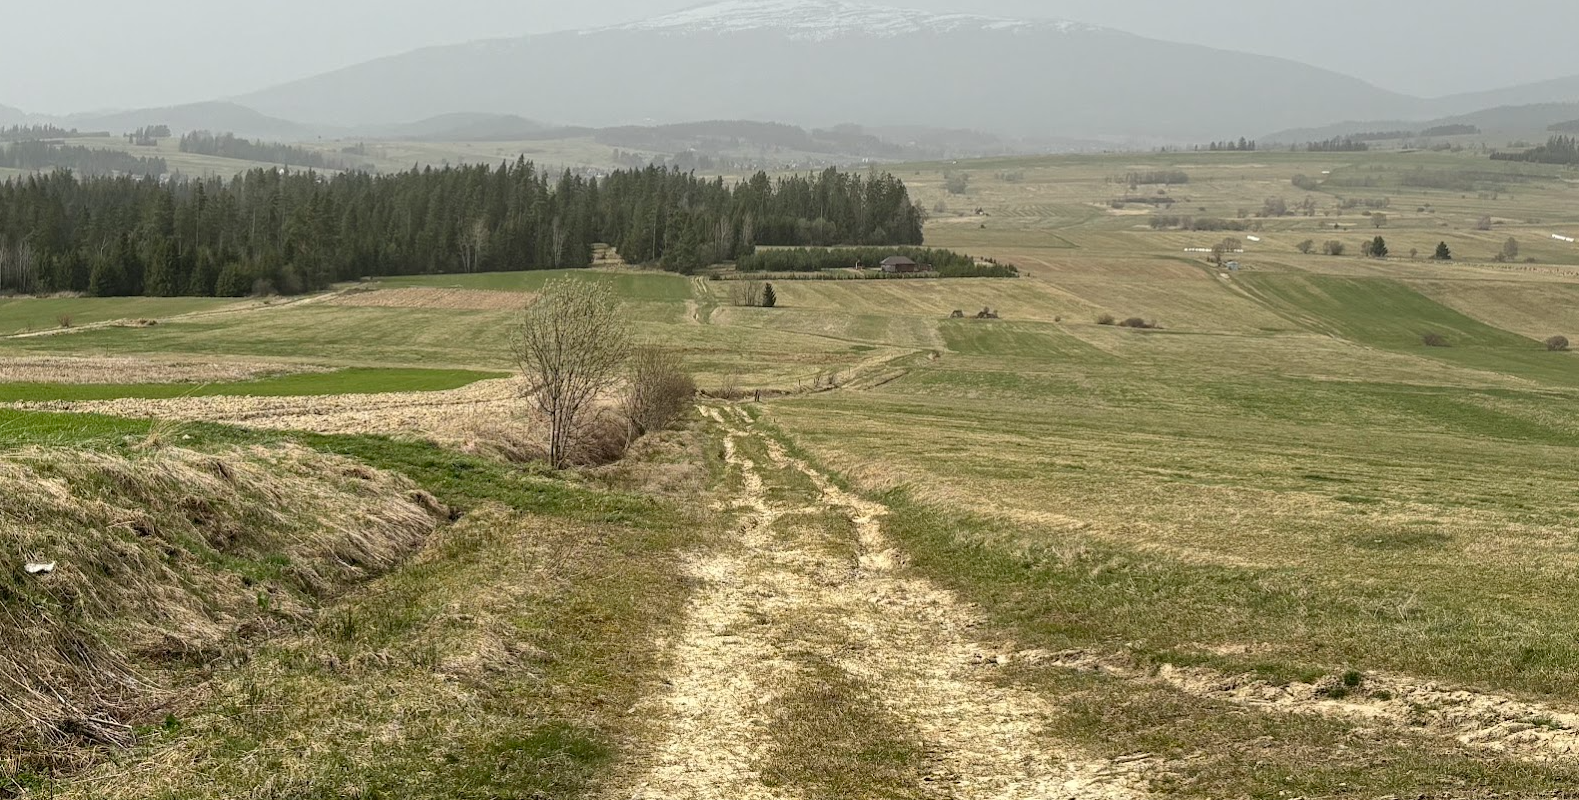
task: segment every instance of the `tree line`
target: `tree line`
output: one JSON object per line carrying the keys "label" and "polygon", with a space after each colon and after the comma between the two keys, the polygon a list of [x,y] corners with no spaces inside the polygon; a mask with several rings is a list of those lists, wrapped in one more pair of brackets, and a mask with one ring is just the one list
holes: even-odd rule
{"label": "tree line", "polygon": [[1557,135],[1551,137],[1547,143],[1522,152],[1495,151],[1490,156],[1492,160],[1516,162],[1524,162],[1561,165],[1579,165],[1579,137]]}
{"label": "tree line", "polygon": [[30,171],[68,170],[82,176],[105,176],[119,174],[156,177],[166,174],[168,167],[164,159],[159,157],[140,157],[122,151],[62,144],[54,141],[26,140],[0,146],[0,167]]}
{"label": "tree line", "polygon": [[887,173],[861,177],[830,169],[818,175],[772,179],[762,173],[736,185],[670,170],[619,171],[601,180],[567,172],[552,176],[524,160],[501,165],[430,168],[380,175],[353,172],[334,175],[259,168],[234,177],[164,181],[127,177],[80,177],[64,170],[0,183],[0,292],[85,292],[100,296],[237,296],[265,292],[300,293],[367,276],[589,267],[594,242],[616,243],[627,262],[657,264],[682,273],[752,252],[757,244],[790,246],[920,244],[924,214],[911,203],[905,184]]}
{"label": "tree line", "polygon": [[1303,149],[1308,152],[1315,153],[1354,152],[1365,152],[1370,150],[1371,146],[1368,142],[1352,136],[1336,137],[1327,140],[1308,142]]}
{"label": "tree line", "polygon": [[178,149],[182,152],[283,165],[322,169],[347,169],[349,165],[340,160],[327,157],[321,153],[298,146],[250,140],[238,137],[231,133],[216,134],[208,131],[194,131],[181,136]]}
{"label": "tree line", "polygon": [[109,137],[109,132],[79,132],[76,128],[68,129],[50,124],[40,125],[15,125],[0,129],[0,142],[12,142],[90,137]]}
{"label": "tree line", "polygon": [[929,268],[940,277],[1017,277],[1019,272],[1014,266],[991,263],[979,266],[975,258],[949,250],[902,246],[893,247],[763,249],[739,259],[736,266],[740,272],[791,273],[857,268],[876,268],[889,256],[903,256]]}

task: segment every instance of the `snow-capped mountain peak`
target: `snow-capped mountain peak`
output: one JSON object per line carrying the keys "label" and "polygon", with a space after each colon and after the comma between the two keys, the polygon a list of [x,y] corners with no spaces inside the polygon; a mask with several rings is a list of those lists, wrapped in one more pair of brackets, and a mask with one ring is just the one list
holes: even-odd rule
{"label": "snow-capped mountain peak", "polygon": [[1095,26],[1056,20],[1026,20],[957,13],[941,14],[916,10],[844,2],[840,0],[720,0],[715,2],[638,22],[600,30],[647,31],[666,33],[707,33],[720,34],[758,31],[782,33],[796,39],[827,40],[849,36],[891,38],[922,33],[944,33],[968,30],[1055,30],[1064,32],[1096,30]]}

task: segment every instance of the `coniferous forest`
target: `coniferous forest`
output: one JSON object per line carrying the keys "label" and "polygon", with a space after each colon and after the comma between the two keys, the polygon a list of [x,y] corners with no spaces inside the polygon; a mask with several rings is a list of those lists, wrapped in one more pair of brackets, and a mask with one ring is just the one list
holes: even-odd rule
{"label": "coniferous forest", "polygon": [[737,184],[655,167],[590,178],[568,172],[551,176],[523,160],[506,165],[433,168],[383,175],[355,172],[336,175],[263,169],[226,179],[164,181],[126,177],[78,178],[66,170],[0,183],[0,292],[85,292],[100,296],[236,296],[273,291],[294,294],[368,276],[573,268],[590,266],[594,242],[613,243],[627,262],[654,264],[682,274],[751,252],[758,245],[920,245],[925,213],[913,204],[903,183],[889,174],[857,175],[831,169],[816,175],[771,179],[764,173]]}

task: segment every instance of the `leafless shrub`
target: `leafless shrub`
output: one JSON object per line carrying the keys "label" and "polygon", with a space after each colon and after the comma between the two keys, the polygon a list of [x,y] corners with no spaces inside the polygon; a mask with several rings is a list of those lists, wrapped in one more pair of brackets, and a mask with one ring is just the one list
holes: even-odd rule
{"label": "leafless shrub", "polygon": [[1109,326],[1116,324],[1116,319],[1113,315],[1104,313],[1097,317],[1096,322],[1098,325]]}
{"label": "leafless shrub", "polygon": [[58,326],[62,329],[69,329],[73,327],[73,317],[69,314],[62,314],[57,317]]}
{"label": "leafless shrub", "polygon": [[1117,324],[1121,327],[1146,330],[1155,329],[1159,327],[1155,321],[1150,321],[1137,317],[1133,317],[1124,320]]}
{"label": "leafless shrub", "polygon": [[1422,338],[1423,343],[1429,347],[1445,348],[1450,346],[1448,339],[1442,334],[1432,332],[1424,334]]}
{"label": "leafless shrub", "polygon": [[667,428],[694,400],[697,389],[695,380],[685,369],[679,354],[655,346],[647,345],[635,348],[628,369],[629,383],[623,402],[624,415],[629,423],[629,438],[632,439]]}
{"label": "leafless shrub", "polygon": [[1545,343],[1548,351],[1555,352],[1567,351],[1570,347],[1570,343],[1567,337],[1560,335],[1548,338]]}
{"label": "leafless shrub", "polygon": [[765,285],[762,281],[747,280],[733,282],[730,288],[730,296],[731,304],[737,307],[762,307],[765,294]]}

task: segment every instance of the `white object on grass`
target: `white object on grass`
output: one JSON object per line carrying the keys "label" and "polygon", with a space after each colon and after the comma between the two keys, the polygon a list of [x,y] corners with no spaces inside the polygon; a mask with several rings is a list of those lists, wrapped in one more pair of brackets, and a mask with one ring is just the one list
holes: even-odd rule
{"label": "white object on grass", "polygon": [[51,574],[56,568],[57,564],[54,562],[41,563],[31,562],[24,565],[24,570],[28,575]]}

